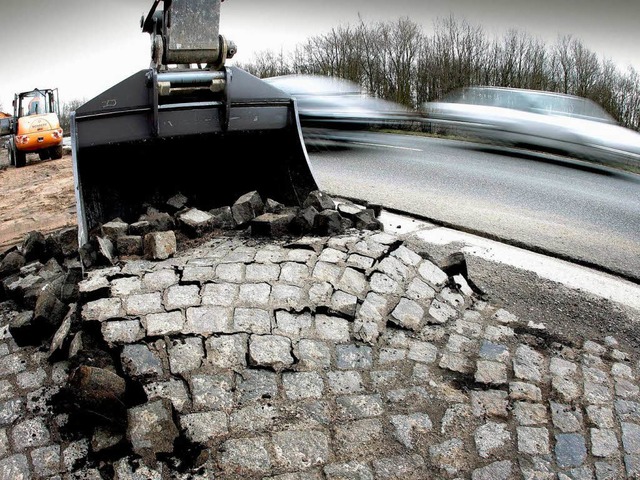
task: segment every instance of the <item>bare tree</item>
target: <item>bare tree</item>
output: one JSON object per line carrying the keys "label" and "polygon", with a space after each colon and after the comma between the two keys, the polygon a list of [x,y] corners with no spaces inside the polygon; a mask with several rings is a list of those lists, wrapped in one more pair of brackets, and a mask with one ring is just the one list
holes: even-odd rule
{"label": "bare tree", "polygon": [[501,55],[497,66],[499,69],[499,85],[506,87],[522,88],[526,85],[529,72],[529,66],[528,59],[532,41],[530,37],[523,32],[511,28],[504,36],[502,42],[500,50]]}
{"label": "bare tree", "polygon": [[570,92],[570,90],[572,79],[572,74],[574,66],[573,62],[573,58],[571,54],[571,44],[573,39],[570,35],[566,35],[559,38],[554,48],[554,61],[556,80],[561,92],[566,94]]}
{"label": "bare tree", "polygon": [[482,27],[473,25],[464,20],[458,21],[455,17],[451,16],[444,19],[437,20],[434,25],[434,35],[427,40],[430,44],[428,50],[430,58],[428,62],[435,78],[434,79],[429,97],[436,98],[456,88],[472,84],[480,83],[482,77],[483,63],[485,59],[488,46]]}
{"label": "bare tree", "polygon": [[529,76],[527,84],[528,88],[539,90],[548,90],[550,87],[550,70],[551,66],[550,57],[545,44],[540,39],[530,38],[530,42],[528,52]]}
{"label": "bare tree", "polygon": [[240,64],[239,67],[260,78],[266,78],[275,76],[284,75],[291,73],[291,70],[282,50],[278,53],[269,50],[265,50],[254,54],[253,62],[245,64]]}
{"label": "bare tree", "polygon": [[620,121],[628,127],[640,131],[640,72],[630,66],[625,75],[619,77],[619,83],[617,89],[621,97],[619,104],[621,108],[620,115]]}
{"label": "bare tree", "polygon": [[359,83],[363,81],[363,54],[361,50],[362,43],[359,37],[357,27],[346,26],[331,29],[328,33],[309,38],[305,43],[298,47],[294,53],[294,61],[293,70],[299,73],[307,73],[339,77]]}
{"label": "bare tree", "polygon": [[385,97],[406,106],[416,106],[416,97],[413,87],[413,78],[415,77],[416,63],[423,37],[420,27],[416,23],[405,17],[389,25],[389,28],[383,30],[383,47],[385,51],[385,57],[388,61],[387,82],[387,93]]}
{"label": "bare tree", "polygon": [[605,108],[611,115],[618,119],[621,119],[621,104],[623,101],[621,97],[621,92],[618,91],[619,75],[615,64],[610,60],[603,59],[600,65],[599,73],[591,88],[590,97]]}
{"label": "bare tree", "polygon": [[573,75],[574,83],[572,90],[574,94],[585,97],[590,97],[591,90],[597,81],[600,73],[600,66],[596,54],[588,49],[578,39],[574,39],[571,43],[571,52],[573,57],[574,73]]}
{"label": "bare tree", "polygon": [[379,24],[373,28],[365,24],[361,16],[359,18],[360,22],[356,33],[361,47],[362,57],[362,69],[364,78],[363,80],[364,86],[370,94],[375,95],[380,93],[379,83],[380,83],[379,73],[380,69],[379,59],[380,53],[378,47],[378,35],[375,33],[382,28]]}
{"label": "bare tree", "polygon": [[493,85],[554,91],[579,95],[596,101],[625,126],[640,130],[640,74],[632,68],[621,74],[612,62],[598,59],[597,55],[570,35],[562,36],[551,46],[525,32],[511,30],[499,38],[489,39],[481,27],[451,16],[435,20],[432,34],[426,35],[421,26],[408,18],[376,23],[365,23],[361,17],[357,25],[336,27],[324,34],[312,36],[298,46],[288,58],[282,53],[260,52],[251,64],[241,66],[261,78],[289,73],[315,74],[339,77],[356,82],[371,95],[415,107],[440,97],[455,88],[473,85]]}
{"label": "bare tree", "polygon": [[70,114],[86,102],[86,99],[74,99],[67,102],[63,102],[62,105],[60,121],[60,125],[64,132],[64,136],[70,134]]}

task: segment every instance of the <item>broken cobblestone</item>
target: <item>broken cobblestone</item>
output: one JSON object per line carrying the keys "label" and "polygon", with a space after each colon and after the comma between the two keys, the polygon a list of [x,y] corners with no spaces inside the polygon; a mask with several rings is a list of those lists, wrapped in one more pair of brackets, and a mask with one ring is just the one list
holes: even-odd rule
{"label": "broken cobblestone", "polygon": [[[0,478],[99,478],[99,466],[109,464],[117,478],[206,478],[259,478],[284,480],[469,478],[473,480],[528,479],[624,479],[640,475],[640,407],[637,362],[625,342],[599,339],[579,345],[551,343],[552,333],[478,297],[460,274],[453,279],[395,235],[352,233],[331,238],[308,237],[292,240],[268,240],[242,235],[218,238],[162,261],[122,259],[116,268],[100,270],[82,284],[78,321],[70,320],[55,344],[63,357],[74,339],[72,360],[48,365],[48,352],[16,345],[6,329],[0,342]],[[53,414],[51,401],[63,389],[74,366],[98,353],[97,359],[126,377],[127,395],[121,396],[129,411],[128,440],[97,425],[80,440],[61,437],[59,429],[73,419],[69,412]],[[36,275],[42,264],[25,266],[24,274]]]}

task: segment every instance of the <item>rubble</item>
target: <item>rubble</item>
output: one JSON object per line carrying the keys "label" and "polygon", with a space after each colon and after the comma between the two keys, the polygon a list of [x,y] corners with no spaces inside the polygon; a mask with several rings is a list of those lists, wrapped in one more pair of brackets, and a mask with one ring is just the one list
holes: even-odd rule
{"label": "rubble", "polygon": [[251,220],[264,213],[264,204],[257,190],[252,192],[249,192],[239,197],[231,207],[231,209],[234,220],[239,227],[241,227],[249,223]]}
{"label": "rubble", "polygon": [[252,236],[277,237],[281,237],[287,235],[290,231],[289,227],[294,218],[295,218],[293,214],[281,213],[282,214],[272,213],[265,213],[251,220],[250,227]]}
{"label": "rubble", "polygon": [[[454,268],[448,273],[397,238],[377,231],[355,230],[332,236],[265,237],[252,235],[253,224],[219,238],[210,236],[188,250],[177,250],[167,259],[119,258],[113,267],[85,269],[78,286],[74,304],[51,291],[35,300],[42,318],[62,303],[69,314],[56,321],[58,328],[41,341],[45,349],[18,347],[19,329],[27,338],[33,314],[14,305],[2,316],[13,320],[12,339],[0,343],[0,441],[6,434],[5,452],[0,451],[0,471],[14,475],[80,478],[196,478],[330,478],[513,478],[535,478],[609,475],[633,478],[634,464],[614,461],[624,449],[635,452],[640,436],[637,424],[638,372],[622,341],[586,342],[584,348],[543,346],[535,336],[548,333],[534,328],[521,337],[514,332],[527,328],[527,321],[482,300],[468,285],[468,279]],[[33,277],[39,285],[81,271],[78,260],[61,263],[45,260],[26,264],[10,284]],[[19,292],[29,291],[30,279]]]}
{"label": "rubble", "polygon": [[129,227],[129,225],[118,218],[113,220],[102,225],[101,230],[102,236],[110,239],[114,244],[120,236],[127,235]]}
{"label": "rubble", "polygon": [[153,232],[144,236],[144,252],[145,258],[152,260],[163,260],[168,258],[175,254],[177,248],[175,234],[172,230],[162,232]]}
{"label": "rubble", "polygon": [[[239,197],[233,205],[217,207],[207,212],[189,206],[189,199],[180,193],[168,200],[166,206],[173,213],[163,212],[151,207],[130,226],[117,217],[99,227],[100,235],[95,235],[92,241],[80,248],[80,256],[86,269],[105,264],[116,265],[120,256],[129,259],[140,255],[151,260],[162,260],[172,257],[179,247],[177,236],[174,244],[172,233],[182,235],[190,239],[198,239],[216,231],[241,231],[246,229],[252,236],[276,238],[309,234],[322,236],[340,234],[351,228],[366,230],[382,230],[382,225],[375,217],[374,210],[345,201],[337,202],[324,192],[312,191],[304,204],[305,208],[289,207],[268,198],[264,200],[257,191],[251,191]],[[18,252],[8,260],[8,268],[15,269],[21,262]]]}
{"label": "rubble", "polygon": [[116,249],[119,255],[120,256],[129,257],[142,256],[144,251],[143,248],[143,237],[139,235],[122,235],[117,238],[116,243]]}
{"label": "rubble", "polygon": [[[174,256],[178,249],[178,233],[191,238],[202,236],[214,229],[241,231],[246,228],[253,237],[288,237],[309,234],[326,234],[344,231],[345,220],[336,209],[336,202],[323,192],[313,191],[305,203],[306,209],[290,208],[269,198],[264,201],[256,191],[241,196],[233,205],[220,207],[204,212],[188,207],[188,197],[177,195],[168,200],[166,206],[171,213],[160,211],[150,207],[131,226],[117,217],[100,226],[89,243],[78,247],[76,228],[67,228],[46,237],[38,232],[31,232],[18,247],[5,252],[0,259],[1,298],[12,298],[23,310],[16,312],[8,326],[15,341],[22,345],[48,343],[49,356],[56,358],[69,354],[73,357],[79,354],[85,346],[76,322],[98,321],[127,313],[127,307],[108,298],[111,281],[118,271],[117,267],[122,261],[143,257],[157,262]],[[102,333],[111,343],[141,339],[137,328],[125,321],[103,324]],[[349,204],[341,210],[357,216],[364,208]],[[258,362],[271,364],[272,360],[264,359],[256,342],[253,352]],[[277,363],[285,365],[290,361],[283,352]],[[342,305],[334,300],[337,311],[346,311]],[[190,324],[194,332],[201,332],[203,327]],[[293,292],[282,290],[284,300]],[[91,274],[97,267],[102,269],[98,275]],[[114,266],[117,270],[107,270],[103,266]],[[75,319],[76,308],[83,314]]]}
{"label": "rubble", "polygon": [[189,236],[193,238],[201,236],[213,228],[213,215],[209,213],[194,208],[190,208],[177,214],[176,217],[178,226]]}
{"label": "rubble", "polygon": [[26,260],[24,256],[20,252],[16,251],[9,251],[4,257],[0,263],[0,277],[5,277],[12,274],[19,272],[21,268],[25,266]]}
{"label": "rubble", "polygon": [[166,399],[162,399],[129,409],[127,415],[128,421],[127,438],[131,444],[133,452],[143,457],[148,464],[155,463],[156,455],[162,453],[172,453],[174,449],[174,442],[179,435],[178,429],[173,421],[172,408],[170,401]]}
{"label": "rubble", "polygon": [[103,368],[81,365],[70,375],[69,382],[81,400],[90,404],[98,405],[105,404],[124,404],[123,399],[126,392],[126,384],[125,379],[113,372]]}
{"label": "rubble", "polygon": [[43,234],[39,232],[33,231],[26,236],[21,247],[21,252],[27,262],[38,260],[43,260],[46,254],[46,240]]}

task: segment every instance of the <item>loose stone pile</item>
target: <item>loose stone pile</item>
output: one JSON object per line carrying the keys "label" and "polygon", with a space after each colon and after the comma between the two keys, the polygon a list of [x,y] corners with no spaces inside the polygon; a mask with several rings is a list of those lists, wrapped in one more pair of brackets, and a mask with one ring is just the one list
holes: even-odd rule
{"label": "loose stone pile", "polygon": [[[350,479],[615,479],[640,477],[640,410],[637,365],[628,350],[612,338],[576,345],[480,299],[461,275],[450,276],[429,260],[428,254],[387,233],[352,229],[332,236],[300,236],[269,239],[241,234],[219,236],[162,260],[123,258],[115,265],[89,270],[77,286],[74,306],[45,348],[18,345],[14,328],[4,328],[0,345],[0,480],[19,478],[83,478]],[[11,301],[0,304],[0,325],[11,324],[19,313]]]}
{"label": "loose stone pile", "polygon": [[144,256],[149,259],[161,260],[171,257],[177,250],[176,231],[189,238],[201,238],[215,231],[247,230],[254,236],[277,237],[308,234],[325,235],[339,234],[350,228],[373,230],[382,230],[382,225],[376,217],[377,208],[365,208],[346,201],[338,203],[322,191],[312,191],[300,207],[286,206],[271,199],[264,200],[256,190],[240,196],[233,205],[216,208],[207,212],[188,206],[189,199],[180,193],[170,198],[165,205],[166,212],[150,207],[136,222],[129,224],[117,218],[102,225],[92,233],[90,243],[84,246],[81,252],[85,266],[89,267],[107,262],[112,265],[118,262],[118,256],[126,258]]}

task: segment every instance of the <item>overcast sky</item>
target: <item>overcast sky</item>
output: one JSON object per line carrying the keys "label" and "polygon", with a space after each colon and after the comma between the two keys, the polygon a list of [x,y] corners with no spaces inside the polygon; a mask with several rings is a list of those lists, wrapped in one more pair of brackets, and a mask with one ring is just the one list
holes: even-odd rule
{"label": "overcast sky", "polygon": [[[422,25],[426,33],[431,33],[434,20],[452,14],[459,19],[483,26],[489,36],[499,35],[509,28],[523,30],[552,44],[559,34],[572,34],[600,56],[612,60],[623,69],[631,65],[640,71],[640,0],[323,0],[226,0],[222,5],[220,32],[237,43],[239,50],[235,60],[239,62],[250,61],[255,53],[264,49],[289,50],[309,36],[325,32],[332,27],[357,22],[359,13],[365,21],[389,20],[405,16]],[[141,32],[139,25],[140,18],[152,6],[153,0],[0,0],[0,102],[9,112],[14,92],[36,88],[59,88],[61,100],[88,99],[137,71],[149,67],[150,36]]]}

